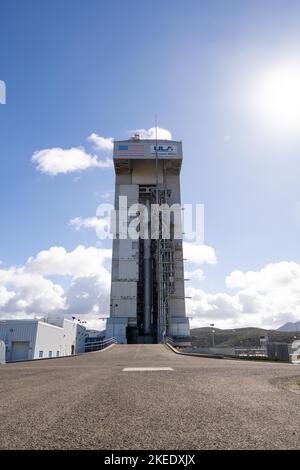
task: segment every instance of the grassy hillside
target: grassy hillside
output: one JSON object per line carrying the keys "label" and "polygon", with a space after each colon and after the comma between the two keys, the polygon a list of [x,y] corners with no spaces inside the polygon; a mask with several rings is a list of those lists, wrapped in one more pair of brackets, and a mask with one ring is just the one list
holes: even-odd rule
{"label": "grassy hillside", "polygon": [[[224,347],[256,347],[260,345],[259,337],[262,336],[268,335],[270,341],[290,343],[295,339],[295,333],[291,332],[284,332],[273,330],[268,330],[257,328],[244,328],[224,330],[214,328],[215,332],[215,346]],[[191,329],[192,340],[193,346],[208,347],[212,346],[212,328],[208,327]],[[300,339],[300,334],[299,332],[296,339]]]}

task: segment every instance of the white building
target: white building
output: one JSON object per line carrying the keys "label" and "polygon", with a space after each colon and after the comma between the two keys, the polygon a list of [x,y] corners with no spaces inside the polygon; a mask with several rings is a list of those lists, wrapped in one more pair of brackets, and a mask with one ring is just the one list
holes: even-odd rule
{"label": "white building", "polygon": [[62,320],[62,326],[59,326],[39,320],[34,319],[26,320],[0,320],[0,340],[4,341],[6,349],[6,362],[12,361],[36,359],[60,357],[81,353],[85,351],[85,332],[86,330],[84,326],[75,321],[66,319]]}

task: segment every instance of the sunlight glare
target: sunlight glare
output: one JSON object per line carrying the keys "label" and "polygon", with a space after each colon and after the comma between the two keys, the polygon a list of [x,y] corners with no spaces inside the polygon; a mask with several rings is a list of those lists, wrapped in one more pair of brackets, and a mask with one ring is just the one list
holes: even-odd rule
{"label": "sunlight glare", "polygon": [[281,134],[294,134],[300,132],[300,63],[290,62],[271,67],[259,76],[256,81],[254,93],[255,97],[254,100],[256,111],[266,126],[272,130]]}

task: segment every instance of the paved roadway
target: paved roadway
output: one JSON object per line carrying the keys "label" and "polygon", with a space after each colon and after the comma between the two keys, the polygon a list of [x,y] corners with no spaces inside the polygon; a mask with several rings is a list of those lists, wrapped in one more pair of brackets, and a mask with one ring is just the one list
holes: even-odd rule
{"label": "paved roadway", "polygon": [[[279,379],[300,374],[300,366],[202,358],[177,355],[162,345],[117,345],[103,352],[92,353],[76,357],[0,365],[0,449],[7,449],[239,449],[294,449],[300,447],[300,395],[284,388]],[[174,371],[151,371],[123,372],[124,367],[154,367],[171,367]]]}

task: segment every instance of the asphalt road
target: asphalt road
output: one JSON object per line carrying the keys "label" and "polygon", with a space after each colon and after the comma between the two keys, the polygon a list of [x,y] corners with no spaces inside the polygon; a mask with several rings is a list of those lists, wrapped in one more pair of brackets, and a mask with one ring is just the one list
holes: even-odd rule
{"label": "asphalt road", "polygon": [[[180,449],[300,449],[300,395],[285,388],[281,382],[283,378],[300,375],[300,366],[203,358],[177,355],[162,345],[116,345],[108,350],[70,358],[0,365],[0,449]],[[133,367],[168,367],[174,370],[152,371],[122,371]]]}

